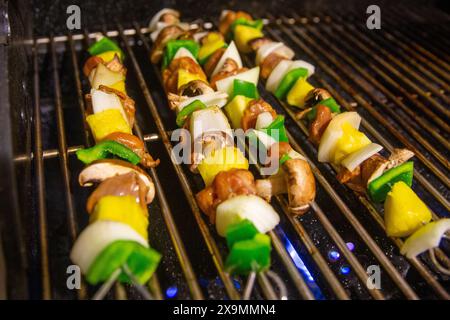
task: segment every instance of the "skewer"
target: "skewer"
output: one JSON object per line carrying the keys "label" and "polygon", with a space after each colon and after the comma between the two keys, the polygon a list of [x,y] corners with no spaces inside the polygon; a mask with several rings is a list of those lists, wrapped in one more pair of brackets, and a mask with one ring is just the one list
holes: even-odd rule
{"label": "skewer", "polygon": [[103,283],[103,284],[94,295],[92,299],[93,300],[103,300],[106,295],[110,290],[121,273],[122,272],[121,268],[117,268],[111,275],[106,282]]}
{"label": "skewer", "polygon": [[154,300],[154,299],[145,287],[141,284],[139,282],[131,271],[126,263],[122,266],[122,269],[132,282],[133,284],[142,296],[147,300]]}
{"label": "skewer", "polygon": [[253,290],[255,282],[256,276],[256,271],[255,273],[254,271],[250,273],[246,284],[242,298],[244,300],[249,300],[250,298],[251,293]]}

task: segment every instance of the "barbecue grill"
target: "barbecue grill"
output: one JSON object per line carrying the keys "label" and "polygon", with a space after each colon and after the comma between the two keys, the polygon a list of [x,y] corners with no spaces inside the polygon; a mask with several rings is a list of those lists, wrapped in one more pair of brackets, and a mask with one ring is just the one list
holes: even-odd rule
{"label": "barbecue grill", "polygon": [[[318,70],[312,78],[313,85],[326,88],[345,109],[358,111],[363,118],[362,129],[369,137],[389,150],[398,147],[405,147],[415,152],[415,181],[413,187],[437,217],[449,217],[449,91],[450,69],[449,45],[450,17],[439,1],[389,4],[381,1],[381,30],[369,30],[366,26],[368,4],[352,1],[336,4],[329,1],[287,1],[264,5],[260,1],[224,3],[217,1],[189,1],[104,1],[100,2],[52,1],[0,1],[0,70],[4,70],[0,79],[1,166],[0,198],[2,208],[0,216],[0,297],[47,299],[88,299],[99,289],[82,283],[79,290],[68,289],[67,284],[70,249],[78,233],[89,222],[84,206],[90,191],[77,185],[78,175],[82,167],[73,153],[83,147],[92,145],[93,141],[84,121],[85,105],[83,96],[90,86],[80,70],[87,57],[86,49],[98,35],[106,35],[118,41],[126,54],[127,91],[137,104],[137,123],[134,133],[144,140],[152,154],[161,160],[160,166],[149,171],[157,190],[156,200],[150,205],[150,245],[164,255],[161,264],[148,285],[150,293],[157,299],[240,299],[247,279],[228,275],[223,269],[223,260],[226,244],[214,231],[197,206],[194,196],[202,187],[201,179],[172,161],[170,134],[176,120],[168,107],[157,69],[149,60],[151,42],[147,25],[150,17],[164,6],[181,10],[184,19],[212,29],[222,9],[243,9],[265,20],[265,31],[270,37],[289,44],[298,57],[314,64]],[[294,111],[260,87],[261,95],[281,114],[286,115],[291,145],[310,160],[317,184],[317,196],[309,211],[299,218],[289,215],[285,196],[277,196],[272,202],[281,217],[280,225],[269,233],[274,248],[271,270],[280,276],[287,289],[287,299],[449,299],[449,276],[440,271],[441,266],[450,267],[448,242],[444,241],[435,256],[422,255],[418,258],[407,259],[398,253],[403,241],[385,236],[382,206],[374,205],[338,182],[332,167],[317,161],[317,150],[307,139],[307,127],[295,118]],[[280,297],[279,286],[269,274],[260,274],[250,297],[254,299],[275,299]],[[81,7],[83,29],[68,31],[66,25],[66,7],[75,3]],[[140,294],[134,286],[116,284],[107,297],[111,299],[140,299]],[[370,265],[381,271],[381,288],[369,290],[366,285]],[[247,58],[243,63],[251,67],[253,62]]]}

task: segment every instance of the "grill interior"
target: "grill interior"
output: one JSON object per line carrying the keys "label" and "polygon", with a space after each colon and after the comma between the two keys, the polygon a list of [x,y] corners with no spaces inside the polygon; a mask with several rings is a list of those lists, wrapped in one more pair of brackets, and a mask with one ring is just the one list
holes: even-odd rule
{"label": "grill interior", "polygon": [[[192,196],[203,187],[200,177],[192,175],[186,167],[173,164],[169,155],[171,151],[170,131],[175,129],[175,118],[168,107],[157,69],[148,59],[151,44],[146,26],[138,14],[123,14],[131,11],[123,3],[116,8],[122,17],[113,22],[105,19],[108,8],[100,8],[101,24],[72,33],[40,34],[15,45],[24,46],[30,57],[28,77],[34,118],[31,126],[32,152],[16,152],[14,159],[19,190],[27,190],[20,172],[31,166],[30,180],[34,188],[19,194],[23,259],[6,251],[7,276],[10,297],[67,299],[91,298],[97,288],[83,285],[82,290],[68,290],[66,268],[71,264],[68,254],[76,235],[89,221],[84,206],[91,189],[78,187],[78,175],[82,167],[73,152],[93,143],[84,122],[84,93],[89,91],[89,83],[80,70],[87,57],[86,48],[100,32],[118,41],[126,54],[128,96],[136,100],[137,125],[134,132],[145,140],[152,154],[162,160],[160,166],[150,172],[157,188],[157,197],[150,207],[150,245],[163,254],[163,259],[149,286],[155,298],[201,299],[240,299],[246,279],[227,275],[222,266],[226,245],[200,212]],[[447,51],[450,18],[447,13],[434,7],[394,7],[390,10],[382,10],[382,30],[370,31],[365,27],[365,11],[340,13],[325,6],[316,12],[308,14],[288,2],[285,6],[259,14],[268,21],[264,29],[270,37],[283,41],[296,51],[296,57],[310,62],[318,68],[312,79],[312,85],[326,88],[345,109],[358,111],[363,118],[362,128],[369,138],[390,150],[396,147],[406,147],[415,152],[415,176],[413,188],[438,217],[449,216],[448,139],[450,59]],[[399,254],[400,240],[387,238],[384,231],[383,208],[372,204],[338,182],[332,167],[318,162],[316,149],[307,139],[307,129],[303,123],[293,120],[294,111],[271,95],[260,84],[261,95],[281,114],[285,114],[292,146],[308,157],[315,174],[318,194],[310,210],[300,218],[291,217],[287,212],[285,197],[278,197],[271,202],[280,214],[281,224],[269,234],[274,244],[272,270],[281,276],[288,289],[289,299],[448,299],[449,278],[437,272],[427,255],[410,261]],[[265,275],[260,275],[251,298],[275,298],[274,286]],[[371,265],[380,265],[382,290],[366,290],[366,268]],[[140,299],[139,295],[132,286],[116,285],[107,298]],[[26,281],[9,277],[12,263],[24,263]],[[196,23],[217,22],[218,14],[191,16],[202,20]],[[440,253],[444,264],[450,267],[450,261],[444,254],[450,250],[444,245]],[[244,64],[251,66],[253,62],[244,58]],[[3,245],[6,249],[10,243],[4,240]]]}

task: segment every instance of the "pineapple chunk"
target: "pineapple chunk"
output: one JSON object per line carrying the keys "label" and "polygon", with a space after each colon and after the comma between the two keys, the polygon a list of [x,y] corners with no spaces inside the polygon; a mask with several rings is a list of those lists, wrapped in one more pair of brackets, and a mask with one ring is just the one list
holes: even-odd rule
{"label": "pineapple chunk", "polygon": [[295,106],[300,108],[304,108],[305,103],[305,99],[307,95],[310,91],[314,89],[314,88],[310,83],[306,81],[306,78],[299,78],[289,92],[287,96],[287,101],[289,105]]}
{"label": "pineapple chunk", "polygon": [[364,133],[360,132],[347,122],[342,125],[342,130],[343,134],[339,139],[336,144],[333,163],[338,164],[347,156],[352,153],[357,151],[370,144],[371,142]]}
{"label": "pineapple chunk", "polygon": [[429,222],[432,217],[430,210],[408,185],[402,181],[395,183],[388,195],[384,207],[385,212],[384,217],[387,235],[394,237],[405,237],[410,235],[420,228],[423,225]]}
{"label": "pineapple chunk", "polygon": [[98,142],[111,133],[116,132],[120,132],[127,133],[131,134],[131,129],[119,110],[115,109],[108,109],[98,113],[87,116],[86,120],[88,123],[95,140]]}
{"label": "pineapple chunk", "polygon": [[226,171],[234,168],[239,169],[248,169],[249,166],[248,161],[238,148],[234,147],[225,147],[218,150],[212,152],[198,165],[198,169],[203,179],[206,186],[209,186],[213,181],[215,177],[218,173],[222,171]]}
{"label": "pineapple chunk", "polygon": [[234,32],[234,38],[236,45],[238,49],[241,53],[249,53],[252,51],[248,44],[249,41],[254,39],[257,38],[263,37],[263,33],[259,30],[255,28],[249,26],[241,25],[237,25]]}

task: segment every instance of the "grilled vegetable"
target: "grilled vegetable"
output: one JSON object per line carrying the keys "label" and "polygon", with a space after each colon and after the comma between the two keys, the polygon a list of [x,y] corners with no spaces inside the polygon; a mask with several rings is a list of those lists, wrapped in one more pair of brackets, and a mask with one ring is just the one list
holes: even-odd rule
{"label": "grilled vegetable", "polygon": [[285,117],[281,115],[278,115],[275,119],[268,127],[261,129],[261,130],[269,135],[273,138],[278,142],[288,142],[288,138],[284,124]]}
{"label": "grilled vegetable", "polygon": [[225,43],[221,34],[220,33],[210,32],[202,39],[202,43],[203,43],[199,50],[198,57],[199,61],[201,65],[205,64],[209,57],[217,50],[221,48],[226,47],[226,43]]}
{"label": "grilled vegetable", "polygon": [[304,68],[298,68],[288,71],[281,81],[274,93],[276,97],[282,100],[284,100],[288,93],[292,88],[298,79],[302,78],[306,78],[308,74],[308,70]]}
{"label": "grilled vegetable", "polygon": [[287,95],[287,100],[288,104],[301,108],[305,107],[305,99],[307,95],[310,91],[314,89],[312,85],[307,82],[305,78],[298,78],[294,85]]}
{"label": "grilled vegetable", "polygon": [[242,95],[236,95],[224,108],[225,112],[230,120],[233,128],[241,128],[241,121],[244,114],[244,112],[252,98],[249,98]]}
{"label": "grilled vegetable", "polygon": [[450,218],[444,218],[437,221],[430,222],[413,233],[404,243],[401,249],[402,254],[409,258],[414,258],[418,255],[428,250],[439,247],[440,241],[444,237],[446,232],[450,230]]}
{"label": "grilled vegetable", "polygon": [[128,124],[119,110],[115,109],[108,109],[99,113],[93,114],[86,117],[86,120],[90,127],[92,133],[96,141],[100,141],[101,140],[108,135],[114,132],[118,132],[131,133],[131,130]]}
{"label": "grilled vegetable", "polygon": [[270,267],[270,260],[271,244],[270,237],[260,233],[255,235],[253,239],[243,240],[234,244],[226,260],[225,265],[228,271],[235,274],[246,275],[253,271],[258,272],[266,270]]}
{"label": "grilled vegetable", "polygon": [[183,86],[193,81],[200,80],[204,81],[205,80],[206,80],[203,74],[193,73],[190,72],[184,69],[180,68],[178,71],[177,89],[179,89]]}
{"label": "grilled vegetable", "polygon": [[111,109],[115,109],[119,110],[125,120],[128,122],[128,119],[121,101],[119,97],[114,93],[105,92],[105,91],[97,89],[91,89],[91,95],[90,93],[92,104],[92,110],[94,114],[96,114],[105,110]]}
{"label": "grilled vegetable", "polygon": [[263,112],[258,115],[255,126],[255,129],[262,129],[267,127],[274,121],[273,116],[270,112],[266,111],[267,112]]}
{"label": "grilled vegetable", "polygon": [[345,167],[350,171],[352,171],[356,169],[360,164],[369,158],[383,149],[382,146],[374,143],[370,143],[364,147],[350,154],[342,160],[341,165]]}
{"label": "grilled vegetable", "polygon": [[123,92],[122,83],[125,78],[123,72],[119,71],[115,72],[109,69],[100,62],[95,69],[90,72],[89,78],[92,88],[98,89],[100,85],[108,86],[109,87],[113,87],[118,90]]}
{"label": "grilled vegetable", "polygon": [[176,118],[176,122],[179,127],[183,127],[186,120],[193,112],[199,110],[207,108],[207,107],[204,103],[199,100],[195,100],[186,106],[178,113]]}
{"label": "grilled vegetable", "polygon": [[259,98],[259,94],[255,84],[251,82],[243,80],[238,79],[234,79],[233,84],[233,90],[232,94],[231,99],[238,95],[244,96],[253,99],[257,99]]}
{"label": "grilled vegetable", "polygon": [[102,54],[106,52],[113,52],[117,53],[120,59],[123,60],[124,56],[123,52],[116,42],[112,40],[107,37],[103,37],[88,48],[88,51],[91,55],[96,56]]}
{"label": "grilled vegetable", "polygon": [[250,220],[245,219],[233,225],[230,225],[226,230],[226,239],[228,248],[232,248],[234,244],[240,241],[251,239],[253,239],[256,234],[258,234],[258,231]]}
{"label": "grilled vegetable", "polygon": [[211,92],[213,93],[208,93],[200,95],[193,96],[182,101],[176,106],[177,112],[181,112],[183,109],[196,100],[201,102],[208,107],[213,107],[215,106],[220,108],[224,106],[227,102],[228,95],[226,93],[216,92]]}
{"label": "grilled vegetable", "polygon": [[235,27],[233,35],[234,35],[233,38],[239,51],[243,53],[247,53],[251,52],[251,48],[248,44],[250,40],[257,38],[259,38],[263,36],[263,34],[260,29],[255,28],[247,25],[240,24]]}
{"label": "grilled vegetable", "polygon": [[117,142],[113,141],[103,141],[94,146],[90,148],[78,150],[76,153],[78,159],[84,163],[89,164],[95,160],[104,159],[112,155],[117,156],[135,165],[139,163],[141,159],[138,155],[131,150],[125,146]]}
{"label": "grilled vegetable", "polygon": [[336,164],[340,164],[343,159],[347,156],[365,147],[371,143],[371,142],[366,135],[356,129],[349,123],[345,123],[341,126],[342,130],[342,135],[337,141],[335,147],[333,158],[333,162]]}
{"label": "grilled vegetable", "polygon": [[414,164],[411,160],[398,166],[388,170],[379,177],[370,182],[368,186],[368,193],[371,199],[375,202],[382,202],[385,200],[388,193],[391,189],[397,182],[401,181],[407,185],[411,187],[413,178]]}
{"label": "grilled vegetable", "polygon": [[[100,252],[100,254],[95,258],[86,274],[86,278],[87,282],[93,285],[107,281],[114,272],[125,265],[127,266],[139,283],[144,284],[149,280],[155,271],[162,256],[152,248],[148,248],[134,241],[119,240],[110,244]],[[131,281],[126,274],[122,272],[118,279],[121,282],[131,282]]]}
{"label": "grilled vegetable", "polygon": [[313,121],[316,117],[318,104],[323,105],[329,108],[331,112],[337,114],[341,112],[340,107],[334,99],[335,98],[328,98],[326,99],[321,101],[312,107],[312,109],[306,114],[306,118],[310,121]]}
{"label": "grilled vegetable", "polygon": [[208,108],[195,111],[191,114],[189,128],[191,133],[191,137],[192,141],[199,141],[205,133],[212,132],[223,132],[229,135],[231,129],[228,120],[221,110],[217,107],[208,107]]}
{"label": "grilled vegetable", "polygon": [[90,222],[92,223],[103,220],[120,222],[128,225],[141,235],[143,238],[148,239],[148,215],[136,201],[134,197],[130,196],[105,196],[99,199],[90,217]]}
{"label": "grilled vegetable", "polygon": [[232,147],[225,147],[218,150],[212,151],[198,166],[198,170],[202,177],[206,186],[209,186],[212,182],[217,174],[222,171],[227,171],[233,168],[240,169],[248,169],[249,166],[248,161],[238,148]]}
{"label": "grilled vegetable", "polygon": [[197,60],[199,49],[199,44],[192,40],[169,40],[166,45],[164,53],[163,58],[162,68],[165,69],[170,63],[180,48],[184,48],[187,49]]}
{"label": "grilled vegetable", "polygon": [[232,41],[231,41],[224,53],[222,55],[216,66],[211,74],[211,78],[212,77],[218,73],[222,68],[224,64],[227,59],[231,59],[235,62],[236,62],[238,69],[242,68],[242,61],[238,51],[234,42]]}
{"label": "grilled vegetable", "polygon": [[384,206],[385,211],[384,216],[387,236],[404,237],[411,235],[423,225],[427,223],[431,220],[431,212],[423,202],[405,182],[399,181],[393,185],[391,190],[388,194]]}
{"label": "grilled vegetable", "polygon": [[235,78],[236,79],[246,81],[252,83],[256,86],[257,86],[259,77],[259,67],[256,67],[249,70],[226,78],[221,80],[217,81],[216,85],[218,90],[227,93],[231,98],[233,91],[233,87]]}
{"label": "grilled vegetable", "polygon": [[260,197],[253,195],[238,195],[223,202],[216,208],[216,230],[220,236],[225,237],[227,228],[245,219],[250,220],[260,233],[265,233],[273,229],[279,222],[279,217],[277,213],[270,204],[269,204]]}
{"label": "grilled vegetable", "polygon": [[321,162],[332,162],[334,158],[334,153],[337,141],[340,139],[343,134],[342,126],[346,123],[350,124],[353,128],[358,129],[361,121],[361,117],[355,112],[346,112],[338,115],[334,117],[328,125],[326,129],[321,138],[318,150],[318,160]]}
{"label": "grilled vegetable", "polygon": [[83,274],[87,274],[96,258],[101,254],[103,250],[116,241],[132,241],[137,243],[146,248],[148,248],[148,242],[132,228],[128,225],[123,223],[112,221],[100,220],[93,223],[84,229],[78,237],[71,251],[70,257],[73,262],[79,266]]}

